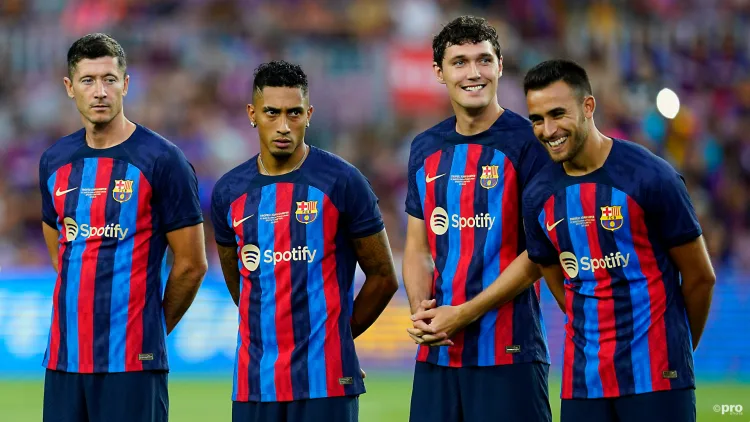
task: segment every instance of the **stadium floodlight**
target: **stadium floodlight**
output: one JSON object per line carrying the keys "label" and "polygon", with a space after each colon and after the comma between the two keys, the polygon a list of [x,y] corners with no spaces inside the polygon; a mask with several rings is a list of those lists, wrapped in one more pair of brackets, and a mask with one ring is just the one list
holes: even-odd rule
{"label": "stadium floodlight", "polygon": [[664,88],[657,94],[656,101],[656,105],[658,110],[661,115],[668,119],[674,119],[678,113],[680,108],[680,102],[679,98],[675,92],[668,88]]}

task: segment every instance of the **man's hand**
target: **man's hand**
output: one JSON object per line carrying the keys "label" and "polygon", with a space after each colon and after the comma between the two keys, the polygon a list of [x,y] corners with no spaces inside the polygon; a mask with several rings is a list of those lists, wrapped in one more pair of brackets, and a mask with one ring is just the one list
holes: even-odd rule
{"label": "man's hand", "polygon": [[[414,342],[415,340],[415,344],[422,344],[433,345],[428,343],[433,343],[439,340],[443,340],[446,338],[443,336],[438,336],[430,335],[421,330],[413,327],[407,329],[407,332]],[[436,299],[431,299],[429,300],[423,300],[417,307],[415,314],[423,312],[426,310],[436,308]],[[425,339],[424,337],[426,334],[429,336]],[[412,324],[413,322],[413,315],[412,316]]]}
{"label": "man's hand", "polygon": [[445,305],[437,308],[425,310],[417,313],[412,316],[412,321],[414,321],[414,328],[421,330],[424,334],[421,339],[429,345],[450,345],[454,344],[448,339],[464,328],[471,322],[462,311],[462,306],[453,306]]}
{"label": "man's hand", "polygon": [[453,342],[449,339],[455,334],[471,322],[461,312],[461,307],[447,306],[443,306],[435,308],[437,302],[433,299],[431,300],[422,301],[418,310],[411,318],[413,322],[413,328],[406,329],[410,336],[417,344],[423,344],[429,346],[452,346]]}

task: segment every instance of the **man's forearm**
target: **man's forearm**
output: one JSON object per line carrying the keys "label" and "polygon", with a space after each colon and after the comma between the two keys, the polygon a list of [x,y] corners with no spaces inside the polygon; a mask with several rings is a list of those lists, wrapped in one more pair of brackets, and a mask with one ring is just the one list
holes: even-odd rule
{"label": "man's forearm", "polygon": [[693,349],[696,349],[704,330],[708,317],[712,299],[713,283],[696,283],[691,285],[690,289],[683,288],[683,294],[691,333]]}
{"label": "man's forearm", "polygon": [[406,290],[412,314],[416,313],[420,306],[421,302],[432,298],[432,289],[433,267],[431,259],[428,262],[425,258],[409,259],[409,255],[404,255],[403,272],[404,286]]}
{"label": "man's forearm", "polygon": [[165,291],[163,302],[163,306],[166,323],[167,333],[172,331],[188,309],[192,303],[198,291],[206,271],[205,265],[181,265],[175,264],[171,270]]}
{"label": "man's forearm", "polygon": [[367,277],[363,286],[354,302],[351,321],[352,338],[356,338],[363,333],[374,323],[384,310],[398,289],[398,282],[395,278],[395,275],[390,276],[384,275],[372,275]]}
{"label": "man's forearm", "polygon": [[467,324],[472,323],[491,310],[499,307],[505,303],[511,300],[530,286],[541,277],[541,273],[537,265],[530,261],[526,252],[515,259],[501,274],[493,283],[468,302],[461,305],[461,315]]}

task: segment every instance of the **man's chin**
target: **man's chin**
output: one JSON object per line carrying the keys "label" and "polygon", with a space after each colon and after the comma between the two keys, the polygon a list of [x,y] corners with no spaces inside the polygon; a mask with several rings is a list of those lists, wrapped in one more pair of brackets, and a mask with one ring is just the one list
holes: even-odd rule
{"label": "man's chin", "polygon": [[287,159],[293,155],[293,149],[289,148],[290,149],[273,149],[270,151],[272,156],[277,159]]}

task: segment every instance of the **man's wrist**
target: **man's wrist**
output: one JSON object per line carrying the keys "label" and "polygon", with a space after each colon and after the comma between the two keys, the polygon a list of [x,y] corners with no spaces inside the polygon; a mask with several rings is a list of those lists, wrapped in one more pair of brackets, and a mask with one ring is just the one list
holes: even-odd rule
{"label": "man's wrist", "polygon": [[458,313],[458,318],[463,328],[475,321],[479,317],[475,315],[476,311],[473,303],[470,301],[456,306]]}

